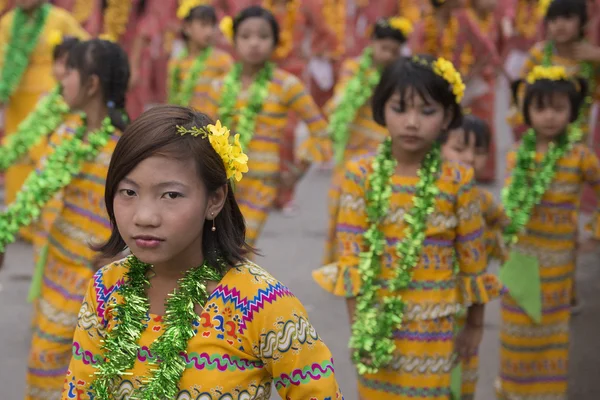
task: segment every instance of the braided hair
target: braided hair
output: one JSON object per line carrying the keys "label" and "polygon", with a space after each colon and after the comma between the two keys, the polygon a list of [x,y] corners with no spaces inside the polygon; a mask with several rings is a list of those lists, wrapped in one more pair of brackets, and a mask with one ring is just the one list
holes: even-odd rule
{"label": "braided hair", "polygon": [[113,125],[122,132],[126,129],[129,119],[125,110],[126,94],[130,76],[130,69],[127,55],[118,44],[100,39],[93,39],[88,41],[80,42],[70,52],[66,67],[78,70],[82,83],[94,75],[98,76],[104,100],[108,107],[108,114]]}

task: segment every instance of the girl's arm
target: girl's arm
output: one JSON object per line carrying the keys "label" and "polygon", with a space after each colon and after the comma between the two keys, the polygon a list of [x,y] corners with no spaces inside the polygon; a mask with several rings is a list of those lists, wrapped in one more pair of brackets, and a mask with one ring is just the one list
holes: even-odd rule
{"label": "girl's arm", "polygon": [[[591,186],[596,194],[597,200],[600,200],[600,162],[594,151],[587,146],[582,146],[583,150],[582,165],[583,176],[584,182]],[[600,236],[600,207],[597,205],[597,210],[593,215],[591,220],[587,227],[591,234],[590,243],[594,244],[593,249],[596,250]]]}
{"label": "girl's arm", "polygon": [[313,99],[297,77],[289,75],[283,86],[287,86],[282,100],[289,110],[294,111],[307,126],[310,136],[300,147],[298,154],[298,158],[300,162],[297,173],[301,176],[306,170],[311,163],[321,163],[329,161],[332,156],[332,147],[327,128],[327,123]]}
{"label": "girl's arm", "polygon": [[334,95],[326,104],[324,108],[325,113],[329,116],[334,112],[336,107],[339,105],[345,90],[347,84],[350,79],[352,79],[358,70],[358,61],[352,59],[348,59],[342,63],[340,75],[334,89]]}
{"label": "girl's arm", "polygon": [[459,286],[462,290],[464,305],[468,307],[467,312],[467,324],[457,339],[457,346],[456,350],[461,358],[468,360],[477,350],[481,340],[484,314],[484,304],[489,301],[485,283],[485,275],[487,264],[487,257],[483,235],[484,229],[484,221],[481,212],[472,211],[481,209],[475,205],[480,202],[475,182],[473,170],[461,168],[457,199],[458,221],[456,232],[455,246],[458,265],[458,276]]}

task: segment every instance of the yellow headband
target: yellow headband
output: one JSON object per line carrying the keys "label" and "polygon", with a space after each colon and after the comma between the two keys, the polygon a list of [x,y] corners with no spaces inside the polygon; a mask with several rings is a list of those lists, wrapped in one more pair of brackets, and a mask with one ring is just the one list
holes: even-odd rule
{"label": "yellow headband", "polygon": [[199,6],[210,4],[209,0],[181,0],[177,11],[177,15],[178,19],[183,20],[188,17],[192,9]]}
{"label": "yellow headband", "polygon": [[400,31],[406,39],[414,30],[413,25],[409,19],[402,17],[393,17],[386,20],[387,23],[392,29]]}
{"label": "yellow headband", "polygon": [[549,7],[553,1],[554,0],[539,0],[537,10],[539,17],[545,17]]}
{"label": "yellow headband", "polygon": [[535,66],[529,74],[527,75],[526,80],[528,84],[532,84],[540,80],[552,80],[550,81],[568,80],[569,79],[566,71],[564,67],[560,66]]}
{"label": "yellow headband", "polygon": [[457,104],[460,104],[463,98],[466,87],[459,72],[455,68],[451,62],[441,57],[437,59],[429,65],[427,61],[417,56],[412,57],[413,62],[430,67],[436,75],[441,77],[449,84],[456,99]]}
{"label": "yellow headband", "polygon": [[192,127],[191,129],[187,129],[181,126],[177,126],[177,133],[183,136],[189,134],[195,137],[208,138],[211,145],[216,152],[222,159],[227,175],[227,179],[235,179],[238,183],[242,178],[242,174],[248,172],[248,156],[244,153],[239,141],[239,134],[235,134],[232,145],[230,138],[230,132],[228,128],[221,125],[221,121],[217,121],[215,125],[208,125],[204,128]]}

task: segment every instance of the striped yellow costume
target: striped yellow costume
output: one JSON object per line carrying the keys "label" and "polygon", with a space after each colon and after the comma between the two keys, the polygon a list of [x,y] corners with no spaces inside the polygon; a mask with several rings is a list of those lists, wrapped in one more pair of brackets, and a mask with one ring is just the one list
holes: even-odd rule
{"label": "striped yellow costume", "polygon": [[[248,166],[249,170],[242,181],[236,184],[236,196],[247,225],[246,238],[248,243],[253,245],[259,236],[276,197],[280,176],[280,150],[289,113],[294,112],[306,123],[311,137],[303,143],[297,153],[297,157],[300,161],[315,162],[325,162],[330,159],[332,150],[327,131],[327,124],[313,100],[299,79],[286,71],[276,68],[268,87],[268,95],[257,118],[254,136],[245,150],[249,158]],[[206,113],[214,118],[218,118],[223,81],[218,79],[211,87]],[[234,132],[240,116],[240,110],[244,109],[248,102],[248,91],[242,90],[238,96],[233,118],[234,124],[231,128]]]}
{"label": "striped yellow costume", "polygon": [[[366,399],[412,400],[419,399],[448,399],[450,395],[450,375],[455,359],[454,350],[455,314],[465,305],[488,302],[484,279],[487,260],[485,253],[483,233],[484,225],[478,193],[473,181],[473,171],[457,164],[443,163],[437,185],[440,191],[435,200],[435,211],[429,216],[426,234],[419,262],[415,267],[412,281],[408,290],[401,293],[406,305],[404,323],[394,331],[396,350],[391,365],[376,374],[367,374],[359,377],[359,394]],[[325,280],[318,282],[322,287],[338,296],[349,297],[361,296],[361,279],[358,269],[360,252],[365,250],[363,236],[368,226],[365,204],[365,197],[374,157],[368,156],[350,162],[342,185],[337,230],[340,256],[337,267],[329,266],[329,274],[323,273]],[[379,296],[388,296],[386,282],[393,277],[398,258],[395,247],[398,241],[403,240],[405,228],[404,216],[411,207],[418,178],[393,175],[389,214],[379,227],[388,241],[382,257],[383,271],[381,277],[383,289]],[[459,264],[458,276],[454,269],[455,253]]]}
{"label": "striped yellow costume", "polygon": [[[208,93],[213,80],[222,77],[230,70],[233,65],[233,58],[227,53],[214,47],[210,56],[206,61],[204,68],[199,75],[194,90],[194,94],[189,106],[201,112],[205,112]],[[172,59],[169,63],[170,78],[175,68],[179,68],[180,72],[179,80],[182,82],[189,78],[190,70],[195,60],[194,56],[181,59]]]}
{"label": "striped yellow costume", "polygon": [[[33,110],[39,99],[56,85],[52,73],[53,57],[52,59],[53,45],[47,42],[51,32],[58,31],[65,36],[73,36],[85,39],[89,36],[71,15],[62,8],[51,6],[51,10],[48,16],[44,27],[40,34],[37,45],[31,54],[28,65],[17,89],[8,102],[6,109],[5,132],[9,134],[15,132],[20,122]],[[12,202],[28,174],[35,169],[35,162],[28,158],[23,160],[18,164],[8,169],[6,175],[6,187],[5,200],[7,204]],[[15,12],[12,10],[0,19],[0,47],[3,48],[10,41],[12,24]],[[43,152],[46,145],[46,141],[39,146],[39,150]],[[25,237],[31,240],[30,233],[24,232]]]}
{"label": "striped yellow costume", "polygon": [[[542,318],[539,324],[534,323],[507,293],[502,297],[502,310],[500,376],[497,385],[499,398],[507,400],[567,399],[570,305],[576,250],[576,241],[581,189],[584,183],[592,185],[596,193],[600,195],[600,164],[594,153],[586,145],[577,145],[557,162],[555,176],[549,188],[532,212],[524,234],[520,235],[516,250],[538,258],[540,267],[542,306]],[[511,151],[508,156],[509,171],[515,167],[516,151]],[[596,214],[593,225],[594,238],[600,238],[600,226]],[[539,167],[544,155],[539,153],[535,155]]]}
{"label": "striped yellow costume", "polygon": [[[359,109],[355,119],[348,127],[349,136],[344,155],[344,160],[348,161],[353,158],[376,151],[378,146],[387,136],[387,129],[377,124],[373,119],[370,100]],[[329,219],[323,264],[326,265],[336,261],[335,231],[339,206],[339,200],[341,189],[341,185],[345,172],[343,162],[334,168],[328,199]],[[359,58],[352,58],[343,62],[340,79],[336,86],[334,97],[326,106],[325,110],[330,116],[341,101],[347,82],[354,77],[359,68]],[[375,73],[375,69],[372,69],[371,73]]]}
{"label": "striped yellow costume", "polygon": [[110,159],[118,140],[117,131],[93,162],[85,162],[81,171],[63,191],[63,205],[50,230],[48,238],[49,246],[48,254],[36,316],[28,366],[26,400],[43,400],[59,398],[71,356],[71,345],[79,311],[89,283],[94,273],[92,262],[97,253],[91,250],[90,244],[97,244],[107,240],[110,235],[110,225],[104,202],[104,187]]}

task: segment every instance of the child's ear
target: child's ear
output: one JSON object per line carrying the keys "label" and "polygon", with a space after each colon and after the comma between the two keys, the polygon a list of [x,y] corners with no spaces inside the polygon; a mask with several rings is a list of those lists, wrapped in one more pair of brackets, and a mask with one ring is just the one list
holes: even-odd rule
{"label": "child's ear", "polygon": [[206,208],[205,219],[210,220],[214,220],[221,211],[224,206],[225,202],[227,198],[229,189],[227,184],[220,187],[208,196],[207,206]]}

